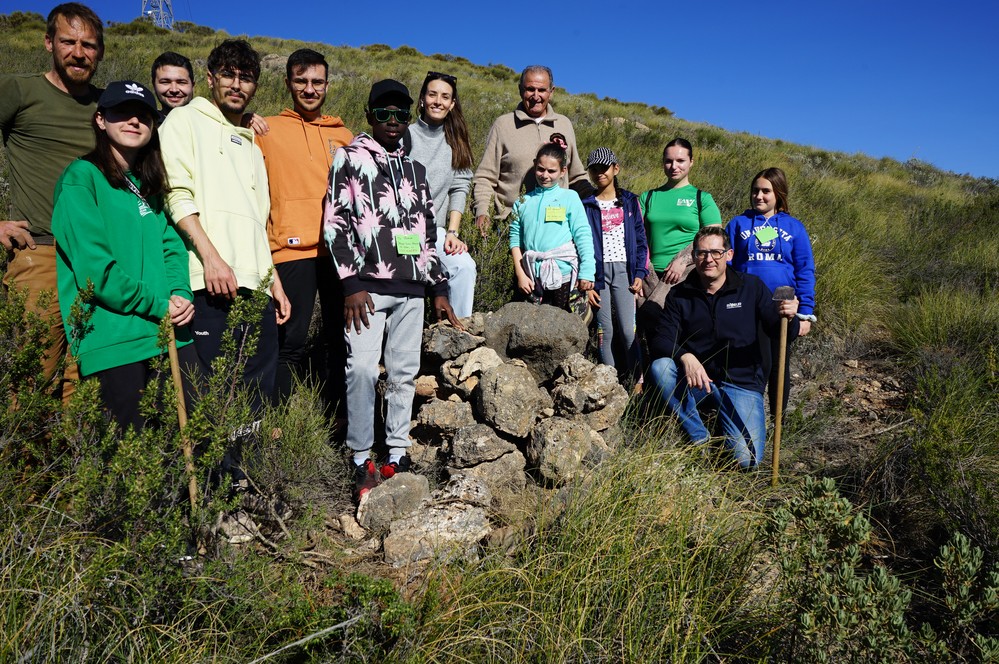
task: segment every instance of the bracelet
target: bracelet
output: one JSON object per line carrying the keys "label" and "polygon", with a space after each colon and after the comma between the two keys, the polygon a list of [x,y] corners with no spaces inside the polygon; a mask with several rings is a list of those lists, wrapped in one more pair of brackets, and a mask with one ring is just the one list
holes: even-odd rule
{"label": "bracelet", "polygon": [[459,234],[457,230],[452,230],[448,229],[446,233],[448,235],[454,235],[457,240],[459,238]]}

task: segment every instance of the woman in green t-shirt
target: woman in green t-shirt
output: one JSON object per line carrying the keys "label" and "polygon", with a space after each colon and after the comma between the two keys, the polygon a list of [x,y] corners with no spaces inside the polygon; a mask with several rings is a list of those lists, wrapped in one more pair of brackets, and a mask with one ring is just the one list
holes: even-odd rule
{"label": "woman in green t-shirt", "polygon": [[[56,240],[58,297],[68,337],[79,362],[81,377],[98,379],[103,403],[122,429],[148,425],[139,404],[148,381],[156,376],[149,361],[163,352],[158,343],[160,321],[166,316],[175,325],[181,365],[186,369],[198,366],[188,327],[194,312],[190,282],[187,248],[162,208],[167,184],[156,131],[157,110],[153,93],[134,81],[111,82],[100,98],[93,122],[96,149],[67,166],[56,186],[52,228]],[[73,304],[88,290],[81,303],[88,319],[74,321]],[[188,399],[193,396],[189,382],[184,384]]]}
{"label": "woman in green t-shirt", "polygon": [[689,181],[689,172],[694,163],[692,143],[683,138],[675,138],[666,145],[663,155],[663,166],[667,181],[661,187],[640,194],[639,201],[647,232],[650,262],[662,281],[671,286],[681,281],[691,269],[691,242],[699,229],[709,225],[721,225],[722,221],[720,212],[711,195],[691,185]]}

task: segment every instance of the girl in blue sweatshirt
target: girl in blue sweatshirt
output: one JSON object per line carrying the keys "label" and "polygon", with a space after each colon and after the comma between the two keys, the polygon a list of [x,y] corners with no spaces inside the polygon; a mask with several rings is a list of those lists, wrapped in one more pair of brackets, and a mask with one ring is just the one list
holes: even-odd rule
{"label": "girl in blue sweatshirt", "polygon": [[592,237],[586,214],[578,195],[573,190],[560,188],[558,182],[567,172],[567,157],[565,148],[556,141],[542,146],[535,159],[534,174],[539,186],[514,203],[510,230],[510,246],[516,275],[518,292],[536,301],[568,310],[570,293],[575,286],[582,292],[592,289],[595,276],[594,250]]}
{"label": "girl in blue sweatshirt", "polygon": [[[800,326],[798,336],[807,335],[815,318],[815,269],[810,240],[802,222],[788,214],[788,188],[786,175],[780,168],[772,167],[759,172],[751,181],[750,200],[751,208],[729,222],[726,229],[734,252],[731,266],[738,271],[756,275],[773,291],[780,286],[792,286],[799,302],[798,315]],[[768,390],[771,413],[776,413],[779,337],[770,340],[771,366],[768,383]],[[789,362],[785,362],[783,405],[786,409],[790,385]],[[788,353],[792,341],[788,338]]]}

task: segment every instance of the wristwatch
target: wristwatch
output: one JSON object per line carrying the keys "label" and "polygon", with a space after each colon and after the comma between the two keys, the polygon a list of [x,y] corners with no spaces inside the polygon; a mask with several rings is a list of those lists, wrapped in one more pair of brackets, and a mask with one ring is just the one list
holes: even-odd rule
{"label": "wristwatch", "polygon": [[446,233],[448,235],[454,235],[455,239],[460,239],[459,234],[457,230],[452,230],[448,229]]}

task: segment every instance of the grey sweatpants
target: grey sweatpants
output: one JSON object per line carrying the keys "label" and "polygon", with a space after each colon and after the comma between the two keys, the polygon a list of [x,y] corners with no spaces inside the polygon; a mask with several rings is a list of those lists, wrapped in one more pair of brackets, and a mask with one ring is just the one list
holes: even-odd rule
{"label": "grey sweatpants", "polygon": [[408,448],[411,444],[409,435],[415,389],[415,377],[420,367],[424,302],[422,297],[392,296],[370,293],[376,312],[368,315],[370,326],[357,333],[352,326],[345,334],[347,349],[346,384],[347,391],[346,398],[348,420],[346,442],[351,450],[358,452],[371,449],[374,442],[374,411],[380,360],[384,343],[384,363],[387,374],[387,387],[385,397],[385,417],[386,443],[389,448]]}
{"label": "grey sweatpants", "polygon": [[596,312],[596,318],[602,332],[602,340],[600,346],[601,362],[614,367],[613,344],[616,332],[620,334],[621,346],[626,349],[626,359],[629,376],[637,377],[640,355],[640,351],[635,332],[635,296],[629,289],[630,283],[628,279],[627,266],[625,262],[604,262],[604,287],[600,292],[601,306]]}

